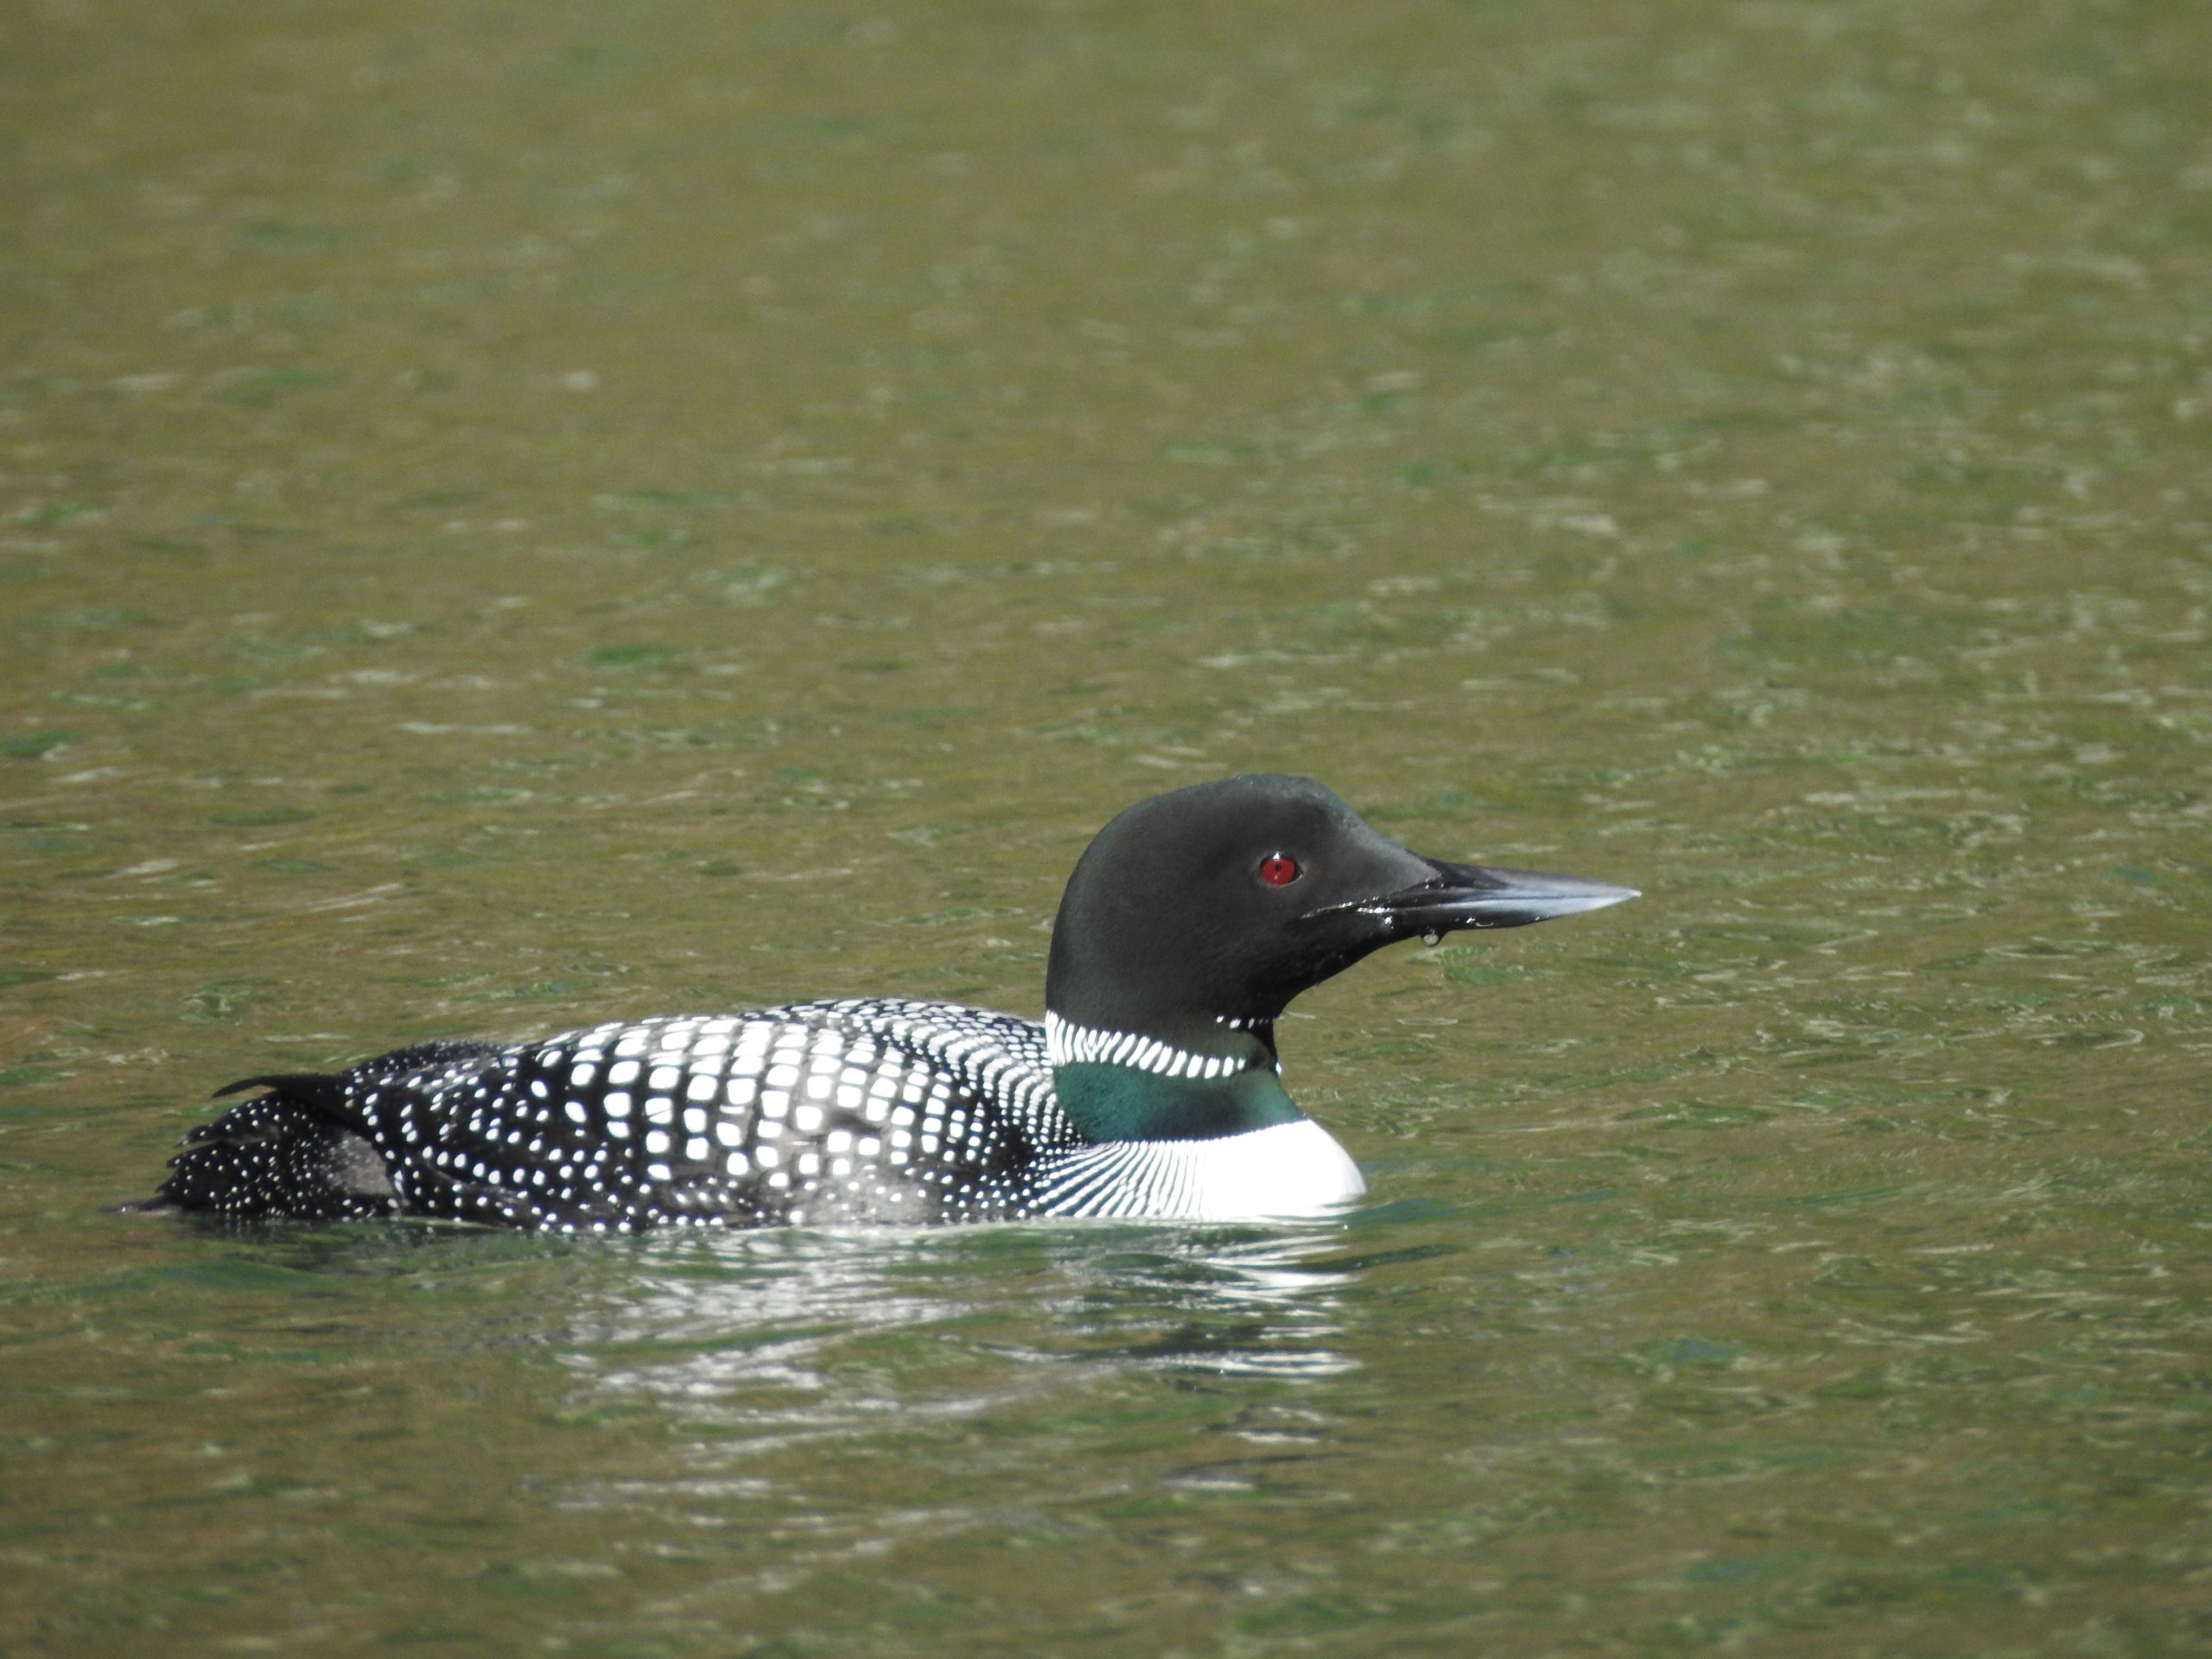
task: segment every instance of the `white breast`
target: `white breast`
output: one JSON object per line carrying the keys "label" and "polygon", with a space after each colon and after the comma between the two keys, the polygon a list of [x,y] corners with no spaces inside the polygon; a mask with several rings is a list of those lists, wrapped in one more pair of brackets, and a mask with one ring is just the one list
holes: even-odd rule
{"label": "white breast", "polygon": [[1356,1166],[1339,1144],[1316,1122],[1303,1120],[1214,1139],[1110,1142],[1080,1149],[1057,1159],[1039,1185],[1035,1212],[1046,1215],[1225,1221],[1304,1217],[1325,1212],[1363,1196],[1366,1186]]}

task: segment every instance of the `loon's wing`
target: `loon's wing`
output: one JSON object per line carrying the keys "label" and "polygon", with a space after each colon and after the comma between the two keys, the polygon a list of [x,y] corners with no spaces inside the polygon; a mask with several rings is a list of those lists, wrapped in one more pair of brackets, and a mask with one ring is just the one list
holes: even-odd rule
{"label": "loon's wing", "polygon": [[[218,1169],[194,1165],[189,1147],[162,1198],[242,1215],[408,1213],[531,1228],[628,1231],[658,1225],[988,1219],[1016,1211],[1039,1154],[1082,1140],[1056,1106],[1040,1027],[1010,1016],[928,1002],[849,1001],[798,1005],[737,1016],[660,1019],[604,1026],[509,1049],[437,1045],[372,1060],[340,1077],[266,1079],[275,1091],[236,1109],[210,1130],[249,1119],[277,1139],[268,1154],[292,1173],[289,1184],[257,1181],[251,1204],[225,1202]],[[380,1192],[343,1190],[351,1208],[329,1208],[333,1186],[376,1187],[358,1165],[366,1153],[383,1173]],[[285,1151],[287,1130],[314,1155]],[[352,1160],[334,1177],[328,1167],[341,1150]]]}

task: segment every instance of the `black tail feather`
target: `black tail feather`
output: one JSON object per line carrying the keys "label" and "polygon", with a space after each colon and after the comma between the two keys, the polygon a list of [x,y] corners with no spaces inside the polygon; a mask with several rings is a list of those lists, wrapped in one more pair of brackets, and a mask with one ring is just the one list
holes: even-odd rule
{"label": "black tail feather", "polygon": [[211,1098],[220,1099],[255,1088],[263,1088],[280,1093],[311,1088],[315,1085],[334,1084],[339,1081],[334,1074],[269,1074],[236,1080],[213,1091]]}

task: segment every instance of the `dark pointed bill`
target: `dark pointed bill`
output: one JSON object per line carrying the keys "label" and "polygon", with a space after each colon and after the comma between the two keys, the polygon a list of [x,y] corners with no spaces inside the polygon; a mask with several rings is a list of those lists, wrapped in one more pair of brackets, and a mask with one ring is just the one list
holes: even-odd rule
{"label": "dark pointed bill", "polygon": [[1500,868],[1453,864],[1424,859],[1436,873],[1432,880],[1368,901],[1359,908],[1389,919],[1402,935],[1524,925],[1604,908],[1640,896],[1637,889],[1587,879]]}

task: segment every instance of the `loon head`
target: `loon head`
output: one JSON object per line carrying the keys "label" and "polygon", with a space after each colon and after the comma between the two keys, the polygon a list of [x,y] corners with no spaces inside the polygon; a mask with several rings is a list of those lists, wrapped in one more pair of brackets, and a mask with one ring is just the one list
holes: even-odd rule
{"label": "loon head", "polygon": [[1101,1139],[1215,1135],[1299,1117],[1276,1080],[1273,1023],[1294,997],[1386,944],[1461,929],[1517,926],[1604,907],[1637,896],[1636,889],[1571,877],[1441,861],[1411,852],[1371,828],[1328,788],[1302,777],[1254,774],[1186,787],[1136,803],[1109,821],[1083,855],[1065,889],[1052,935],[1046,988],[1048,1034],[1063,1105]]}

